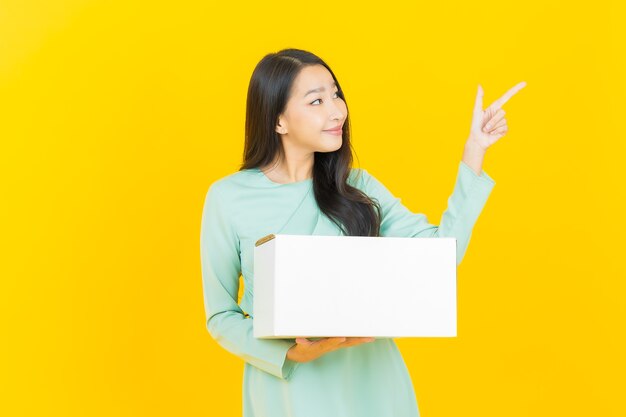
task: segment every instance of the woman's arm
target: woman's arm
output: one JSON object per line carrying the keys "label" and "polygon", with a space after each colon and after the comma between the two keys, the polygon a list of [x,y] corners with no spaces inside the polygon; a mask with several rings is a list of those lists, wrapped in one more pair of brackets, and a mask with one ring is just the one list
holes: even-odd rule
{"label": "woman's arm", "polygon": [[473,228],[495,184],[494,180],[483,171],[478,175],[465,162],[460,161],[454,189],[448,200],[448,205],[443,214],[439,226],[430,224],[424,214],[412,212],[401,203],[401,199],[393,195],[385,186],[366,170],[362,169],[362,183],[360,187],[367,195],[378,200],[382,210],[381,236],[404,237],[455,237],[457,241],[457,266],[461,261],[467,249]]}
{"label": "woman's arm", "polygon": [[228,208],[220,194],[223,190],[219,181],[211,185],[207,193],[203,209],[201,229],[201,260],[204,301],[207,328],[211,335],[223,348],[262,370],[282,379],[288,379],[298,363],[285,358],[288,351],[295,344],[295,340],[283,339],[258,339],[253,336],[253,319],[245,317],[243,311],[237,303],[239,288],[239,277],[241,273],[241,264],[239,252],[239,239],[233,227]]}
{"label": "woman's arm", "polygon": [[484,158],[486,151],[472,141],[469,141],[465,144],[462,161],[476,173],[476,175],[480,175],[482,171],[482,166]]}

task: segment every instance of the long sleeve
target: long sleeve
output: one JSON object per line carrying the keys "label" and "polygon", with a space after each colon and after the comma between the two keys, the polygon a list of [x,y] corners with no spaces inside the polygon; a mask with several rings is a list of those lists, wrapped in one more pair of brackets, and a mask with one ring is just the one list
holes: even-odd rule
{"label": "long sleeve", "polygon": [[404,237],[453,237],[457,239],[457,267],[463,258],[469,243],[473,228],[495,184],[493,179],[483,170],[479,176],[466,164],[462,160],[459,166],[454,190],[448,200],[448,206],[442,216],[439,226],[430,224],[424,214],[412,212],[401,203],[401,199],[396,197],[379,181],[365,170],[362,170],[364,175],[364,190],[370,197],[378,200],[382,208],[381,236]]}
{"label": "long sleeve", "polygon": [[298,363],[286,358],[287,351],[296,343],[287,339],[258,339],[253,336],[253,318],[246,317],[237,302],[241,264],[239,240],[232,221],[229,217],[229,212],[220,183],[216,182],[210,186],[205,199],[202,217],[200,246],[203,290],[207,330],[220,346],[258,368],[282,379],[288,379]]}

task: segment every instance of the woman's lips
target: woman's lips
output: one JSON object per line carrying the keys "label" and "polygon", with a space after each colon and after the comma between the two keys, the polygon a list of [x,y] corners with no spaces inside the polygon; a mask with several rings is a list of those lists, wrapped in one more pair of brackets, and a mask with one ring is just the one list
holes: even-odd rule
{"label": "woman's lips", "polygon": [[325,132],[334,135],[342,135],[342,128],[338,128],[340,129],[326,130],[323,131]]}

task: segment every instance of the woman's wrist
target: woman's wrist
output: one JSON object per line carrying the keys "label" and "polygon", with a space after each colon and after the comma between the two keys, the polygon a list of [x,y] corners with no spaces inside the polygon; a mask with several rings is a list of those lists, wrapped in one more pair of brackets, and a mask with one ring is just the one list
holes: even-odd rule
{"label": "woman's wrist", "polygon": [[479,145],[470,138],[466,143],[464,149],[462,160],[467,165],[478,175],[482,172],[482,168],[484,157],[487,151]]}

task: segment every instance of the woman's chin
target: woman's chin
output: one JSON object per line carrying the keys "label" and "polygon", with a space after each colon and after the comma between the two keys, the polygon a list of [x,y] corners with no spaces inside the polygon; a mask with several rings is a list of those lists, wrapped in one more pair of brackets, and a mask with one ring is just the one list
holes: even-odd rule
{"label": "woman's chin", "polygon": [[343,141],[342,142],[342,137],[337,137],[339,138],[328,140],[326,140],[322,141],[322,145],[319,150],[321,152],[333,152],[341,148]]}

